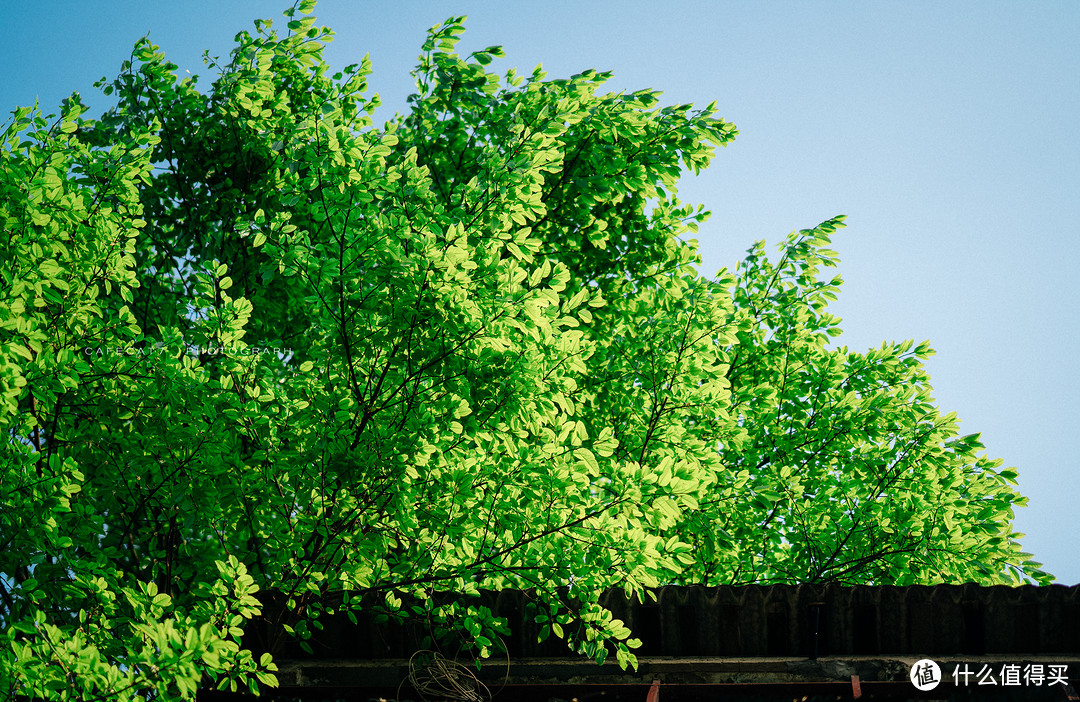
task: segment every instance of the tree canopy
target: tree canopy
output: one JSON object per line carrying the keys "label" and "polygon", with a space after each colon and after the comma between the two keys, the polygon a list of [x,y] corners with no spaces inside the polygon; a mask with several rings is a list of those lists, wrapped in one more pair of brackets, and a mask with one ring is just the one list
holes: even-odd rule
{"label": "tree canopy", "polygon": [[545,629],[587,656],[635,665],[633,632],[599,606],[600,594],[615,586],[641,598],[660,584],[1050,582],[1011,531],[1017,473],[986,457],[978,435],[958,436],[955,416],[938,412],[922,362],[932,353],[927,343],[888,343],[860,354],[832,344],[840,321],[826,311],[841,286],[830,241],[843,216],[788,236],[773,260],[759,241],[735,270],[703,276],[693,234],[709,213],[677,199],[678,176],[704,168],[737,133],[715,106],[661,105],[658,92],[603,93],[609,74],[590,70],[566,79],[488,70],[501,48],[456,54],[464,17],[433,27],[421,51],[408,113],[376,126],[367,60],[334,72],[321,55],[333,32],[314,23],[311,0],[288,9],[283,28],[261,19],[237,43],[205,91],[143,38],[115,80],[100,83],[116,103],[95,120],[76,94],[54,116],[19,107],[0,134],[0,421],[6,434],[0,468],[0,694],[55,699],[191,699],[198,687],[274,685],[272,652],[254,658],[242,635],[246,621],[264,617],[259,592],[279,592],[289,605],[271,627],[305,641],[326,612],[365,609],[425,623],[434,640],[485,656],[498,653],[504,624],[467,597],[481,589],[527,589]]}

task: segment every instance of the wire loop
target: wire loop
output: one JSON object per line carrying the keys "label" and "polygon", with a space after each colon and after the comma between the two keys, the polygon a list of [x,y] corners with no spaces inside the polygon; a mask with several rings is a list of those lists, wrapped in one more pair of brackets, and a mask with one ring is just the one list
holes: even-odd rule
{"label": "wire loop", "polygon": [[[485,684],[478,680],[474,673],[465,666],[446,658],[436,651],[419,650],[410,657],[407,681],[423,700],[433,702],[437,700],[451,700],[465,702],[490,702],[492,694]],[[430,655],[430,659],[424,662],[425,654]]]}

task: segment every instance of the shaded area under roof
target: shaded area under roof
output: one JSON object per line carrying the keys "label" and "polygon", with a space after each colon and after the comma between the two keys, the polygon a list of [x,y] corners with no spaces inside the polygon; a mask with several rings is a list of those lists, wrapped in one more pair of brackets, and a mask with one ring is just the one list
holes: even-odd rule
{"label": "shaded area under roof", "polygon": [[[627,599],[621,590],[609,590],[600,600],[642,640],[637,672],[572,656],[561,639],[549,637],[541,643],[530,593],[519,591],[483,592],[474,602],[507,619],[511,633],[503,638],[504,648],[475,672],[476,699],[549,702],[576,700],[658,702],[701,700],[978,700],[1072,700],[1080,683],[1080,586],[851,586],[802,584],[758,586],[671,586],[655,589],[656,601]],[[305,653],[296,641],[279,638],[275,655],[282,687],[262,697],[277,702],[440,699],[420,696],[409,683],[410,657],[423,647],[423,628],[378,620],[370,609],[363,609],[352,623],[344,614],[324,618],[323,627],[310,641],[314,654]],[[264,592],[264,620],[250,625],[244,643],[258,651],[270,648],[285,612],[282,597]],[[912,664],[927,657],[941,665],[941,685],[932,692],[918,692],[908,678]],[[1023,685],[1005,686],[1002,676],[1005,666],[1024,671]],[[203,692],[202,702],[239,699],[233,694]],[[1025,676],[1037,669],[1049,675],[1037,686]],[[977,674],[985,667],[995,685],[978,685]],[[958,673],[966,665],[972,673],[967,685]],[[463,673],[457,684],[468,687],[473,675]]]}

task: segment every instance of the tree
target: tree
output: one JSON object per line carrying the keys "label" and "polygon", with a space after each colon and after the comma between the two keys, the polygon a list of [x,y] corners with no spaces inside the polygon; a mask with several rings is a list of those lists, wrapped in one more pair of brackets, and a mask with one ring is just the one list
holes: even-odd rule
{"label": "tree", "polygon": [[928,345],[892,344],[860,354],[828,346],[839,321],[824,311],[841,282],[817,277],[837,256],[825,248],[843,217],[789,236],[775,265],[757,243],[736,272],[702,277],[692,233],[708,213],[677,200],[677,176],[701,169],[737,132],[709,106],[659,106],[658,93],[602,94],[608,74],[588,71],[567,79],[487,72],[498,46],[461,57],[454,52],[463,17],[432,28],[420,59],[409,113],[377,128],[366,84],[368,61],[331,74],[321,55],[333,33],[315,24],[310,0],[288,9],[283,34],[262,19],[245,32],[206,93],[143,38],[115,81],[101,84],[117,104],[95,120],[74,94],[56,119],[20,107],[3,130],[0,206],[3,287],[0,309],[2,423],[8,437],[0,467],[0,674],[5,694],[60,699],[190,699],[199,685],[256,688],[274,683],[272,655],[254,657],[242,636],[244,621],[263,616],[258,591],[279,591],[288,605],[269,625],[306,641],[327,611],[367,609],[426,623],[435,641],[490,655],[505,625],[467,598],[480,589],[527,588],[546,627],[582,654],[634,665],[632,633],[597,603],[611,586],[640,596],[662,583],[1049,581],[1011,534],[1015,473],[984,457],[977,436],[957,437],[954,416],[938,414],[922,364]]}

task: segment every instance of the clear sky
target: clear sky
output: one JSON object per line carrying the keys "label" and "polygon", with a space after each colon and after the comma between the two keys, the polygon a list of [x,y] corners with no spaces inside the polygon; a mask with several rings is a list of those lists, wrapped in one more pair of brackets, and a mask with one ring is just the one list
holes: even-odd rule
{"label": "clear sky", "polygon": [[[404,108],[414,61],[427,28],[452,15],[469,15],[461,51],[502,44],[508,56],[493,67],[530,69],[542,62],[550,77],[568,76],[588,68],[614,71],[612,90],[660,89],[670,103],[719,103],[723,117],[739,126],[739,136],[702,176],[683,182],[682,199],[705,204],[714,214],[699,232],[705,274],[732,267],[756,239],[778,242],[789,232],[846,213],[849,226],[834,237],[845,288],[830,310],[844,319],[841,342],[858,351],[886,340],[929,339],[937,352],[928,365],[939,406],[960,416],[962,433],[981,432],[989,454],[1019,469],[1020,489],[1031,505],[1016,512],[1025,547],[1065,584],[1080,584],[1080,474],[1072,441],[1080,437],[1079,322],[1076,272],[1080,254],[1080,2],[759,2],[546,0],[532,3],[465,0],[322,0],[314,13],[338,33],[326,56],[338,68],[371,54],[373,90],[384,97],[384,117]],[[45,3],[5,3],[0,60],[0,115],[39,99],[49,113],[76,88],[93,110],[108,103],[91,85],[100,76],[114,77],[137,37],[147,34],[183,70],[211,77],[200,61],[203,50],[226,57],[235,34],[257,17],[278,18],[286,3],[222,0],[55,0]]]}

